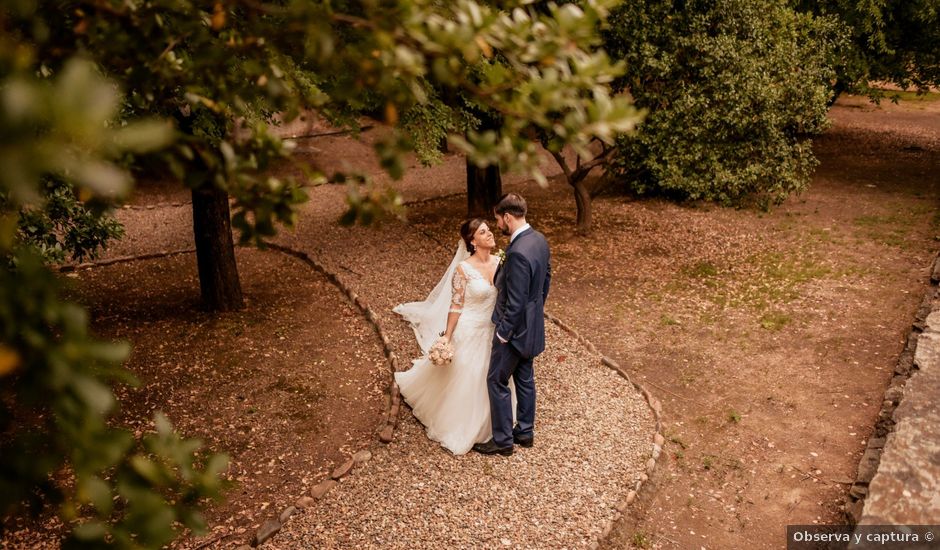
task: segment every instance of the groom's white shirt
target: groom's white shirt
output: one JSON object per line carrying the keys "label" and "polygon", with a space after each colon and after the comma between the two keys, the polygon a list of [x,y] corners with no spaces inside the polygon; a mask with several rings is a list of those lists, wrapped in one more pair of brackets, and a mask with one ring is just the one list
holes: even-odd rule
{"label": "groom's white shirt", "polygon": [[514,231],[510,237],[510,245],[520,233],[529,228],[530,228],[530,224],[526,223],[525,223]]}
{"label": "groom's white shirt", "polygon": [[[529,228],[531,224],[525,223],[514,231],[510,237],[510,245],[519,234]],[[499,340],[503,343],[509,342],[501,336],[497,331],[496,335]]]}

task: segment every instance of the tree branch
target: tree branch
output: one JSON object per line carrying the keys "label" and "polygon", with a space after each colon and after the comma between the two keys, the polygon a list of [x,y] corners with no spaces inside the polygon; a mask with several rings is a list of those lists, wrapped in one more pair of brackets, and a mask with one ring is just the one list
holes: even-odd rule
{"label": "tree branch", "polygon": [[580,165],[569,177],[570,180],[575,182],[580,181],[588,175],[592,169],[607,162],[607,158],[613,149],[604,147],[604,150],[591,160]]}
{"label": "tree branch", "polygon": [[568,182],[571,183],[572,176],[572,172],[567,163],[563,155],[559,152],[549,151],[550,153],[562,169]]}

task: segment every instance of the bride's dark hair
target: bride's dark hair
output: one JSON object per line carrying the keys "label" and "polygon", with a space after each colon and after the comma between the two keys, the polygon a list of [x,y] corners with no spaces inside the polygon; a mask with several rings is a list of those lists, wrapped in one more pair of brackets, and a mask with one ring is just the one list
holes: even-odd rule
{"label": "bride's dark hair", "polygon": [[471,243],[471,242],[475,233],[480,226],[485,221],[480,218],[472,218],[463,223],[460,228],[460,234],[463,239],[467,249],[470,254],[474,254],[475,248]]}

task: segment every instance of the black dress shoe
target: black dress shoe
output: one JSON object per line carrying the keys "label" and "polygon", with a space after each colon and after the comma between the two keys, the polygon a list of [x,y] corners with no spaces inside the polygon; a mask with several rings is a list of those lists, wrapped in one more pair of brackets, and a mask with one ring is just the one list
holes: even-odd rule
{"label": "black dress shoe", "polygon": [[524,437],[526,436],[514,436],[514,442],[515,444],[525,448],[532,448],[534,441],[534,436]]}
{"label": "black dress shoe", "polygon": [[487,442],[474,444],[473,450],[479,453],[488,455],[495,454],[499,454],[505,456],[509,456],[513,454],[513,448],[512,446],[504,448],[498,447],[492,439]]}

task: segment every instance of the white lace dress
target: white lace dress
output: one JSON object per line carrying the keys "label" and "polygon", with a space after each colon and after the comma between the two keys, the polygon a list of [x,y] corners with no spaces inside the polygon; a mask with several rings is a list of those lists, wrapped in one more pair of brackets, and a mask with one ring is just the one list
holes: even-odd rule
{"label": "white lace dress", "polygon": [[[452,278],[451,312],[461,312],[451,340],[454,350],[454,357],[450,365],[436,366],[426,356],[416,360],[410,370],[394,374],[403,398],[412,407],[414,414],[427,428],[427,436],[455,454],[463,454],[470,450],[473,444],[488,441],[492,436],[490,407],[486,381],[495,326],[491,320],[497,294],[496,288],[477,270],[466,261],[461,261]],[[493,257],[494,268],[499,258]]]}

